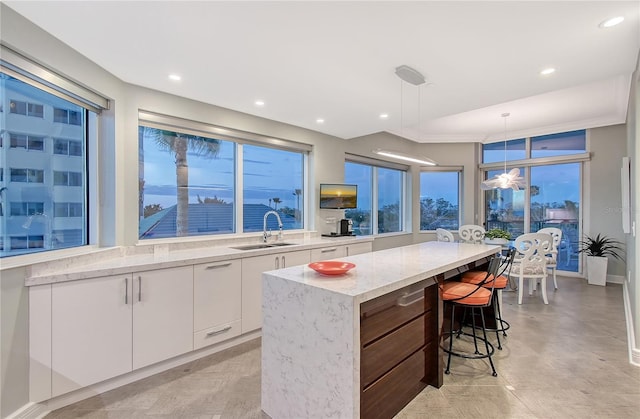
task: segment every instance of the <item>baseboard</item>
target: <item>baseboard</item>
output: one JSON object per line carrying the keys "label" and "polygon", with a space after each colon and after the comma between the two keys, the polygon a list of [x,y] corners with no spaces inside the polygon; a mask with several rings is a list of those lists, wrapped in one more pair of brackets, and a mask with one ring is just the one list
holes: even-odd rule
{"label": "baseboard", "polygon": [[623,284],[623,295],[625,316],[626,320],[627,332],[627,336],[629,355],[629,362],[635,366],[640,367],[640,349],[635,346],[636,341],[635,338],[633,318],[631,310],[630,297],[628,287],[628,283],[625,281]]}
{"label": "baseboard", "polygon": [[249,341],[261,336],[261,330],[257,330],[223,342],[185,354],[102,382],[38,403],[31,402],[9,415],[6,419],[40,419],[50,412],[80,401],[148,377],[213,354]]}
{"label": "baseboard", "polygon": [[40,419],[45,417],[50,411],[46,406],[40,403],[32,403],[30,402],[8,416],[6,419]]}
{"label": "baseboard", "polygon": [[622,284],[626,282],[626,277],[621,275],[607,275],[606,282],[609,283],[618,284]]}

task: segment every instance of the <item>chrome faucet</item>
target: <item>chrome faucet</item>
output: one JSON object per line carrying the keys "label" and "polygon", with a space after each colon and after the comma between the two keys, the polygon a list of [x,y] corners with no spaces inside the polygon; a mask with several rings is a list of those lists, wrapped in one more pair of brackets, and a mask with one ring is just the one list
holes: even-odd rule
{"label": "chrome faucet", "polygon": [[276,211],[270,210],[271,211],[267,211],[264,215],[263,224],[263,242],[265,243],[267,242],[267,238],[271,236],[271,232],[270,230],[267,234],[267,219],[270,214],[272,214],[276,216],[278,223],[279,228],[278,239],[282,239],[282,237],[283,225],[279,215]]}

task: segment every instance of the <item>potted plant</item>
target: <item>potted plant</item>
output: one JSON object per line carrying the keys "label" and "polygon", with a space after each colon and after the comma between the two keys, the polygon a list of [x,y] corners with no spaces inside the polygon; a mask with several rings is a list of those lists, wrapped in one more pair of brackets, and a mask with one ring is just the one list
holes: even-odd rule
{"label": "potted plant", "polygon": [[604,286],[606,285],[606,280],[608,260],[608,256],[623,260],[622,256],[618,252],[624,250],[619,246],[623,243],[600,234],[597,234],[595,237],[585,236],[585,239],[579,243],[579,252],[584,253],[587,257],[587,278],[589,284]]}
{"label": "potted plant", "polygon": [[498,228],[494,228],[489,230],[485,233],[485,243],[490,244],[498,244],[502,245],[508,243],[509,240],[511,240],[511,233],[505,230],[503,230]]}

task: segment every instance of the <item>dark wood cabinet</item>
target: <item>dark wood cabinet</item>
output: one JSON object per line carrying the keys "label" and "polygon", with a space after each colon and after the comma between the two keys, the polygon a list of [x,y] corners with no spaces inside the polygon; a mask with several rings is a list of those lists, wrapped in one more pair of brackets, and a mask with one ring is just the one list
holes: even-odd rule
{"label": "dark wood cabinet", "polygon": [[360,385],[361,395],[361,418],[391,418],[428,385],[439,387],[442,383],[438,338],[441,308],[438,296],[438,288],[433,280],[427,280],[366,302],[361,305],[360,317],[361,363]]}

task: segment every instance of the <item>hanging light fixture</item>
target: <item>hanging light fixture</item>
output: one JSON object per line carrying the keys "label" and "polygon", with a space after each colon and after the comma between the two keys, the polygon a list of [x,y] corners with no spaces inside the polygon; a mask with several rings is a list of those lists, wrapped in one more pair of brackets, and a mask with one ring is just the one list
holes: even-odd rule
{"label": "hanging light fixture", "polygon": [[[404,110],[403,83],[405,82],[418,87],[418,117],[420,122],[421,109],[420,108],[420,86],[426,83],[425,77],[418,71],[406,65],[396,66],[395,73],[401,80],[400,89],[400,130],[402,134],[404,138]],[[371,150],[374,154],[428,166],[434,166],[438,164],[436,162],[426,157],[412,154],[407,154],[399,151],[379,149]],[[385,119],[389,116],[384,114]],[[383,119],[383,114],[379,116]]]}
{"label": "hanging light fixture", "polygon": [[520,176],[520,170],[517,168],[513,168],[508,173],[506,169],[507,163],[507,132],[506,121],[510,114],[511,113],[504,113],[501,115],[504,119],[504,173],[494,176],[494,178],[486,180],[481,183],[481,190],[500,189],[512,189],[516,191],[526,187],[526,183],[524,178]]}

